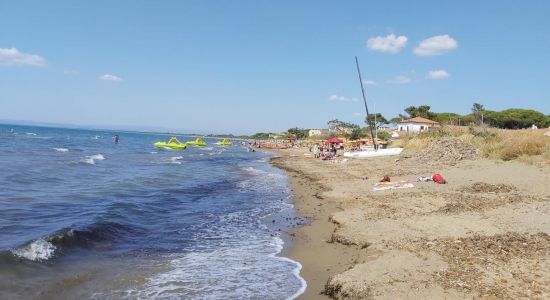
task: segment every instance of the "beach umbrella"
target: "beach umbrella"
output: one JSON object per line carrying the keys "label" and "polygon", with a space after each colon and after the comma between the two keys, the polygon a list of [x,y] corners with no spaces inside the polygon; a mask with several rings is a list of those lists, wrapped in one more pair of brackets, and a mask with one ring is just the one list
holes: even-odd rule
{"label": "beach umbrella", "polygon": [[343,143],[343,140],[342,140],[338,138],[329,138],[331,139],[327,139],[326,142],[327,143]]}

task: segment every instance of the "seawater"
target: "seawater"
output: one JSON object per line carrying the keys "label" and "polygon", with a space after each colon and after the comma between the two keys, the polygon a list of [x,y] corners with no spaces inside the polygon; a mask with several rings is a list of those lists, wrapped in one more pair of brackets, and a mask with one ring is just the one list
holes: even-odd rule
{"label": "seawater", "polygon": [[[298,296],[305,288],[305,281],[299,276],[300,264],[279,255],[283,245],[280,230],[287,226],[279,215],[293,215],[285,173],[268,165],[270,154],[248,151],[240,146],[194,148],[178,151],[154,148],[152,144],[169,136],[135,133],[120,133],[120,142],[116,145],[111,138],[115,132],[7,125],[0,125],[0,299],[60,298],[127,299],[288,299]],[[205,139],[211,146],[215,140]],[[193,138],[179,137],[185,141]]]}

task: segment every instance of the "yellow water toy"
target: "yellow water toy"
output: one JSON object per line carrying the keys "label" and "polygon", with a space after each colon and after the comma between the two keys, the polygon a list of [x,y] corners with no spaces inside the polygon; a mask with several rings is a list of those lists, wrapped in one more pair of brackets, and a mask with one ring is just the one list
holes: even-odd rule
{"label": "yellow water toy", "polygon": [[232,142],[226,139],[221,140],[223,141],[219,141],[215,143],[216,145],[225,146],[229,146],[233,144]]}
{"label": "yellow water toy", "polygon": [[196,146],[203,147],[207,146],[207,143],[201,138],[196,138],[196,140],[194,141],[190,141],[186,142],[187,145],[192,146]]}
{"label": "yellow water toy", "polygon": [[187,145],[186,143],[183,143],[179,141],[176,137],[171,137],[169,141],[167,142],[163,142],[159,141],[155,143],[154,142],[154,146],[160,148],[165,148],[163,147],[170,148],[176,150],[182,150],[186,149]]}

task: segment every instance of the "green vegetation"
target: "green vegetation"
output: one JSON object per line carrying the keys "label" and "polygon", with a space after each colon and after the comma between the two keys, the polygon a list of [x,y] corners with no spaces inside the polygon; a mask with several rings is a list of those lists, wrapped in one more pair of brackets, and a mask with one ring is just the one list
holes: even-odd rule
{"label": "green vegetation", "polygon": [[409,116],[409,118],[420,117],[431,119],[435,118],[435,113],[434,113],[430,111],[431,107],[427,105],[422,105],[417,107],[413,106],[408,107],[404,110]]}
{"label": "green vegetation", "polygon": [[375,113],[377,114],[369,114],[365,119],[365,123],[368,124],[378,123],[387,124],[388,122],[386,118],[380,113]]}
{"label": "green vegetation", "polygon": [[329,127],[330,128],[345,128],[353,130],[361,128],[359,127],[361,126],[352,123],[341,121],[337,119],[334,119],[329,121],[328,120],[327,124]]}
{"label": "green vegetation", "polygon": [[257,133],[253,135],[248,138],[260,140],[265,140],[269,139],[269,135],[271,134],[268,133]]}
{"label": "green vegetation", "polygon": [[308,137],[309,135],[309,129],[297,128],[291,128],[287,130],[289,137],[297,137],[297,139],[304,139]]}
{"label": "green vegetation", "polygon": [[490,111],[485,111],[484,119],[484,123],[498,128],[515,129],[527,128],[534,124],[539,127],[546,127],[550,126],[550,116],[547,116],[540,112],[534,110],[524,109],[508,109],[500,112]]}
{"label": "green vegetation", "polygon": [[389,132],[385,131],[378,131],[376,134],[377,138],[382,140],[386,141],[390,140],[391,136]]}
{"label": "green vegetation", "polygon": [[369,136],[367,128],[356,128],[351,132],[350,137],[349,135],[350,140],[358,140],[365,137]]}
{"label": "green vegetation", "polygon": [[494,111],[486,110],[483,104],[478,103],[474,103],[470,114],[462,115],[450,112],[442,112],[438,113],[430,111],[431,107],[427,105],[413,106],[408,107],[404,110],[409,116],[400,114],[398,117],[390,119],[391,122],[398,122],[402,119],[417,117],[424,117],[438,122],[443,124],[460,125],[465,126],[482,124],[494,127],[506,129],[516,129],[527,128],[535,124],[538,128],[550,127],[550,116],[534,110],[526,109],[509,109],[501,111]]}

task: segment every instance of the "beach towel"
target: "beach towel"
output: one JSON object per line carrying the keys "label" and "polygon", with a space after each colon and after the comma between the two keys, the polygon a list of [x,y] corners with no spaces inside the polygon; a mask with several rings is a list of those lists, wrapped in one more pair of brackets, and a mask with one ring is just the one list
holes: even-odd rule
{"label": "beach towel", "polygon": [[379,191],[392,189],[396,189],[413,188],[414,184],[410,181],[400,181],[398,182],[381,182],[374,184],[373,189],[373,191]]}

